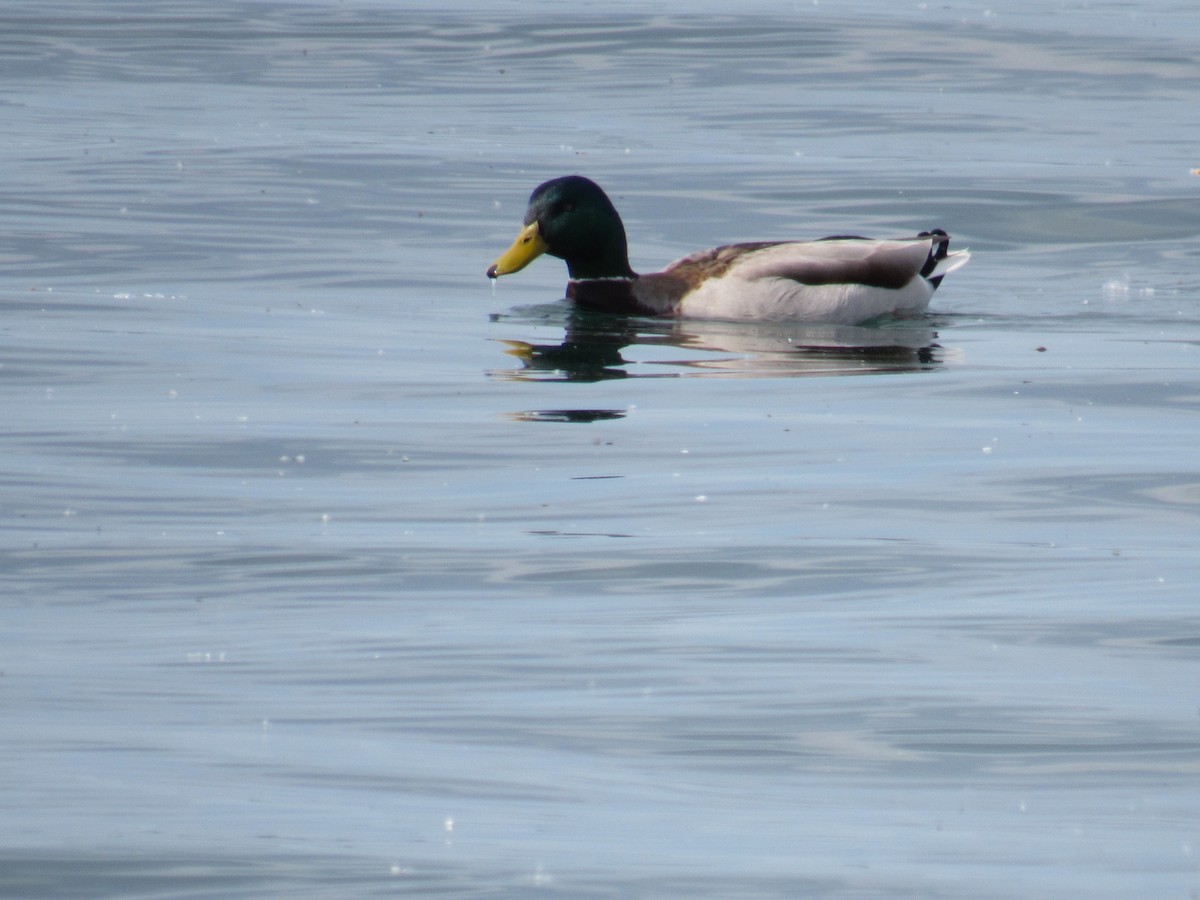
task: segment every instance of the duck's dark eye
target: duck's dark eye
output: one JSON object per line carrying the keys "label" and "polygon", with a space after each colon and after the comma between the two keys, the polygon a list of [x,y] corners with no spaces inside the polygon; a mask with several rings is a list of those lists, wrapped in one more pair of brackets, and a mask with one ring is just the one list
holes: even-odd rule
{"label": "duck's dark eye", "polygon": [[557,212],[561,214],[564,213],[568,213],[574,211],[575,207],[575,203],[571,201],[563,201],[558,207]]}

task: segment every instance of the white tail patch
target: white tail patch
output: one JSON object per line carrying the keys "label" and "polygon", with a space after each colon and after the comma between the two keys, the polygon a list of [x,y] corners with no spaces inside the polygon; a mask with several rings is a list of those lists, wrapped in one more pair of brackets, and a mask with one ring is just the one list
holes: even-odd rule
{"label": "white tail patch", "polygon": [[964,266],[970,260],[970,253],[968,248],[947,253],[945,258],[938,260],[932,272],[925,278],[930,279],[939,278]]}

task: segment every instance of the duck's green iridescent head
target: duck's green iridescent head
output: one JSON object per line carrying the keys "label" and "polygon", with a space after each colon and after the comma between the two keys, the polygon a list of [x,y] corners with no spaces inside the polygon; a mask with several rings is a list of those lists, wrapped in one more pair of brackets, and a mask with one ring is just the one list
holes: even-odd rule
{"label": "duck's green iridescent head", "polygon": [[567,264],[572,279],[616,277],[634,277],[629,265],[626,236],[620,217],[604,191],[592,181],[581,176],[572,175],[545,182],[533,191],[524,220],[525,226],[509,249],[494,262],[486,273],[493,278],[519,271],[543,253],[562,258]]}

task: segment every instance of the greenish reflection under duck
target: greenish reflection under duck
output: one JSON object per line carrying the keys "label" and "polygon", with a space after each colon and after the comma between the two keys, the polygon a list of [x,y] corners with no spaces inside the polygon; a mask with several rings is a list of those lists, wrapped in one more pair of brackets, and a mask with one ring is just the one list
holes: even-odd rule
{"label": "greenish reflection under duck", "polygon": [[[561,320],[554,314],[565,310],[564,335],[559,342],[498,338],[510,356],[520,361],[520,368],[491,371],[492,376],[520,379],[589,382],[636,377],[804,377],[925,372],[943,367],[958,354],[937,343],[937,332],[930,322],[891,322],[878,326],[767,323],[685,322],[598,313],[559,304],[528,308],[527,315],[494,315],[493,321],[545,326]],[[651,358],[631,358],[630,348],[673,349],[681,353],[654,353]]]}

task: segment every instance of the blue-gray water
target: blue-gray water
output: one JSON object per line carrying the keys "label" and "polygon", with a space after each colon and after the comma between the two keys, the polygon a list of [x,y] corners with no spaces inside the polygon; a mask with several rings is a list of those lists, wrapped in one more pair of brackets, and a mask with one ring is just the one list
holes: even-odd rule
{"label": "blue-gray water", "polygon": [[[936,3],[615,3],[567,12],[554,3],[9,2],[0,9],[0,492],[0,897],[220,896],[1194,898],[1200,890],[1200,187],[1196,108],[1200,16],[1192,0],[1064,5]],[[534,184],[576,170],[607,186],[627,220],[634,266],[649,271],[688,251],[730,240],[947,229],[975,258],[945,282],[926,321],[866,329],[599,321],[571,317],[559,302],[566,272],[549,258],[491,288],[483,269],[513,237]]]}

